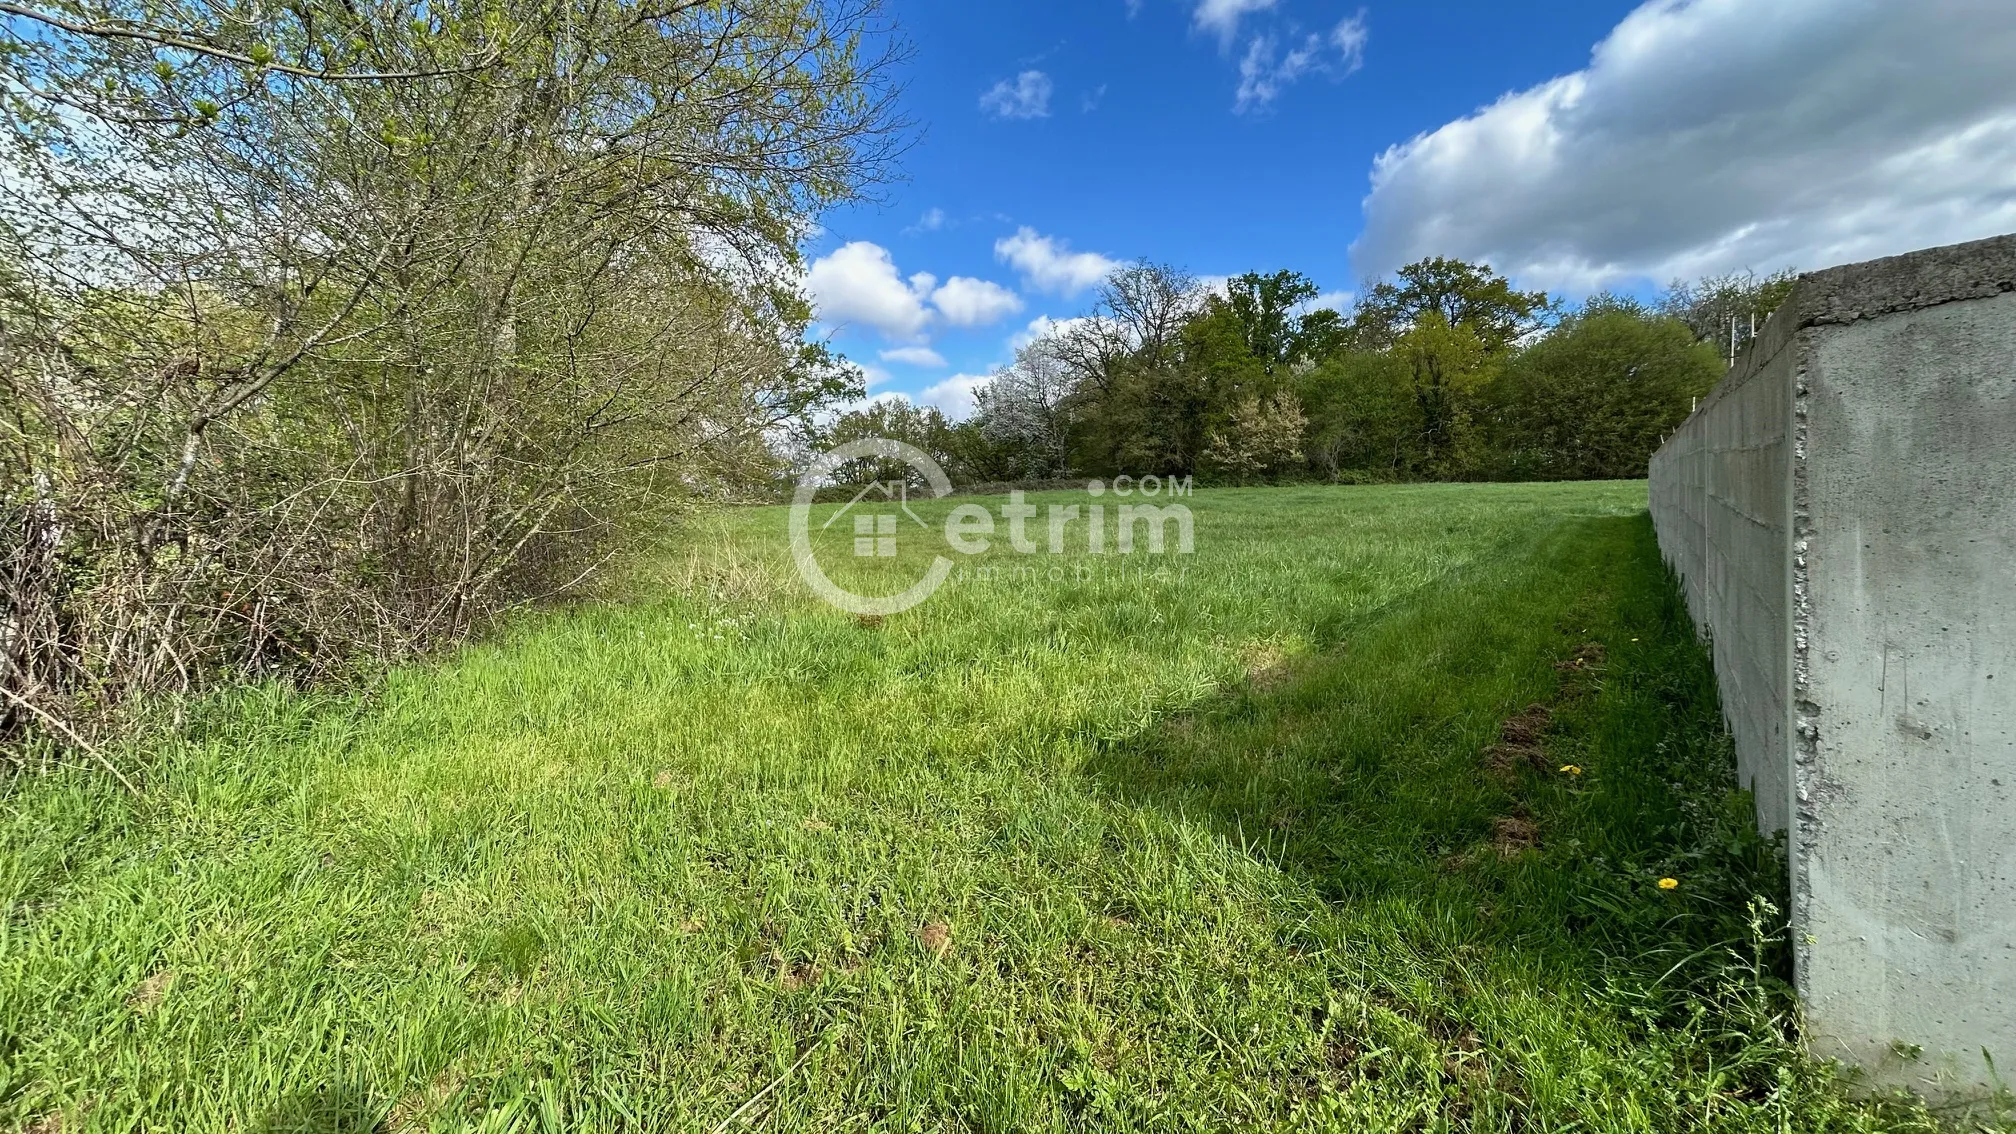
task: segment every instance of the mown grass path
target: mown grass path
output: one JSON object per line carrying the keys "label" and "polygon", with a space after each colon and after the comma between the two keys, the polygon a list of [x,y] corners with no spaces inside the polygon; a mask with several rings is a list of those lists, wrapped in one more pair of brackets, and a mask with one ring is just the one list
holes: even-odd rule
{"label": "mown grass path", "polygon": [[[0,823],[0,1120],[39,1130],[715,1130],[1261,1129],[1462,1130],[1890,1129],[1919,1125],[1911,1113],[1852,1102],[1780,1040],[1773,978],[1748,967],[1747,901],[1780,885],[1772,852],[1748,833],[1703,661],[1656,558],[1639,484],[1227,490],[1197,493],[1197,550],[1161,574],[1077,555],[1063,574],[957,579],[923,607],[870,626],[810,601],[789,571],[782,509],[740,511],[696,527],[634,601],[540,618],[437,665],[399,671],[367,695],[246,694],[206,706],[184,736],[152,753],[137,802],[85,772],[8,781]],[[1537,741],[1502,726],[1537,703],[1550,708]]]}

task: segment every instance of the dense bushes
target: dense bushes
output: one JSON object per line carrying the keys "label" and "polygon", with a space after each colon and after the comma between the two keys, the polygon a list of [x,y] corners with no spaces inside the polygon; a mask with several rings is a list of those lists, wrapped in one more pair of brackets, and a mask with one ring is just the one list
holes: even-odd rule
{"label": "dense bushes", "polygon": [[251,9],[167,9],[120,0],[85,0],[60,11],[16,10],[4,25],[0,91],[11,113],[0,162],[0,554],[7,589],[0,615],[0,734],[36,718],[82,720],[138,691],[189,688],[221,676],[321,670],[359,656],[390,657],[457,637],[502,608],[564,590],[689,499],[735,495],[774,476],[771,431],[858,383],[821,350],[802,345],[810,312],[796,289],[796,247],[810,217],[881,174],[892,127],[872,0],[764,0],[740,5],[300,3]]}

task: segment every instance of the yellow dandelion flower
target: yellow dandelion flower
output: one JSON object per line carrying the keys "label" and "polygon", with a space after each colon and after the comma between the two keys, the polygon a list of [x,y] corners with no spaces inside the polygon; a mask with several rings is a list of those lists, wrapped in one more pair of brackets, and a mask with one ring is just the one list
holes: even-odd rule
{"label": "yellow dandelion flower", "polygon": [[1562,766],[1559,770],[1564,773],[1575,776],[1581,775],[1583,770],[1580,766],[1572,764],[1568,764]]}
{"label": "yellow dandelion flower", "polygon": [[1677,888],[1680,885],[1677,879],[1670,877],[1662,877],[1657,884],[1660,889],[1669,891]]}

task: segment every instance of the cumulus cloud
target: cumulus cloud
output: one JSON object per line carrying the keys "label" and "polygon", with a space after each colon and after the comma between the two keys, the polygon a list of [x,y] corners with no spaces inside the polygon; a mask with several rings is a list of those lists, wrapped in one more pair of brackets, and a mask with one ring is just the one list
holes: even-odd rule
{"label": "cumulus cloud", "polygon": [[977,389],[992,381],[992,375],[974,375],[961,373],[932,384],[914,395],[900,391],[887,390],[861,398],[831,405],[815,418],[819,425],[828,425],[849,413],[869,409],[879,404],[894,403],[936,407],[950,419],[961,420],[971,416],[977,405],[974,394]]}
{"label": "cumulus cloud", "polygon": [[1197,290],[1202,293],[1224,299],[1229,299],[1232,276],[1225,274],[1207,274],[1193,276]]}
{"label": "cumulus cloud", "polygon": [[814,261],[804,280],[820,320],[833,325],[856,325],[872,328],[891,340],[914,340],[923,335],[931,317],[923,302],[937,283],[930,274],[918,274],[906,282],[899,274],[888,251],[870,242],[855,240]]}
{"label": "cumulus cloud", "polygon": [[1011,352],[1018,352],[1035,341],[1048,336],[1069,334],[1073,328],[1088,322],[1088,317],[1075,317],[1058,320],[1046,315],[1040,315],[1029,323],[1026,327],[1010,337],[1008,345]]}
{"label": "cumulus cloud", "polygon": [[1004,119],[1025,119],[1047,117],[1054,86],[1050,77],[1040,70],[1028,70],[1020,73],[1013,81],[1002,79],[980,97],[979,104],[981,110],[994,117]]}
{"label": "cumulus cloud", "polygon": [[900,403],[913,404],[910,396],[900,391],[884,391],[863,398],[829,404],[813,415],[813,422],[820,427],[829,426],[848,414],[867,409],[882,403]]}
{"label": "cumulus cloud", "polygon": [[970,277],[954,276],[932,292],[931,300],[948,324],[960,327],[975,327],[988,325],[1023,310],[1022,300],[1012,291],[995,283]]}
{"label": "cumulus cloud", "polygon": [[1588,68],[1531,88],[1385,152],[1376,162],[1353,266],[1374,275],[1428,254],[1483,259],[1528,284],[1578,291],[1634,279],[1663,280],[1745,268],[1820,267],[2016,229],[2016,7],[2004,0],[1925,0],[1909,5],[1870,0],[1651,0],[1627,16],[1594,51]]}
{"label": "cumulus cloud", "polygon": [[1343,314],[1351,312],[1355,305],[1355,293],[1344,290],[1338,290],[1322,293],[1298,306],[1296,314],[1304,314],[1317,310],[1331,310]]}
{"label": "cumulus cloud", "polygon": [[969,417],[977,407],[973,391],[993,380],[987,375],[958,374],[927,387],[916,397],[919,404],[936,407],[950,419],[959,420]]}
{"label": "cumulus cloud", "polygon": [[1082,292],[1100,281],[1120,266],[1120,262],[1095,253],[1071,251],[1067,242],[1040,234],[1030,227],[1022,225],[1015,234],[996,240],[995,251],[997,258],[1020,271],[1029,287],[1066,296]]}
{"label": "cumulus cloud", "polygon": [[812,297],[817,318],[824,324],[872,329],[891,341],[912,346],[914,350],[884,352],[883,359],[904,361],[937,356],[924,347],[929,329],[938,322],[960,327],[985,326],[1022,310],[1022,301],[1013,291],[989,281],[956,275],[941,285],[931,273],[916,273],[904,279],[887,250],[871,242],[855,240],[814,261],[806,273],[805,286]]}
{"label": "cumulus cloud", "polygon": [[1284,52],[1275,34],[1255,35],[1240,62],[1240,79],[1235,96],[1235,112],[1246,113],[1263,108],[1273,101],[1286,87],[1312,73],[1348,75],[1361,69],[1369,32],[1364,11],[1339,23],[1328,35],[1308,34]]}
{"label": "cumulus cloud", "polygon": [[941,368],[947,365],[946,361],[937,351],[925,346],[910,346],[880,351],[879,357],[884,361],[895,362],[918,367]]}
{"label": "cumulus cloud", "polygon": [[1239,22],[1248,14],[1273,8],[1277,0],[1200,0],[1192,14],[1197,28],[1216,34],[1222,43],[1229,44],[1237,34]]}

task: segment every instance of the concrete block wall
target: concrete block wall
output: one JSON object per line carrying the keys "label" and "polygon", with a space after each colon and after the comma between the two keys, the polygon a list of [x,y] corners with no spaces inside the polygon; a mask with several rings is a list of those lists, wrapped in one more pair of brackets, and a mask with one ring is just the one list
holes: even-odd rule
{"label": "concrete block wall", "polygon": [[1784,322],[1773,321],[1738,365],[1652,459],[1651,508],[1662,551],[1681,579],[1690,613],[1709,634],[1723,705],[1737,749],[1739,781],[1753,792],[1761,830],[1788,829],[1791,817],[1790,713],[1791,515],[1790,461],[1792,354]]}
{"label": "concrete block wall", "polygon": [[1744,783],[1755,791],[1760,828],[1788,831],[1797,976],[1814,1051],[1866,1067],[1875,1083],[1903,1085],[1944,1100],[1989,1090],[1996,1072],[2016,1084],[2016,237],[2005,237],[1809,274],[1729,376],[1653,458],[1651,501],[1662,549],[1682,579],[1691,613],[1710,639]]}

